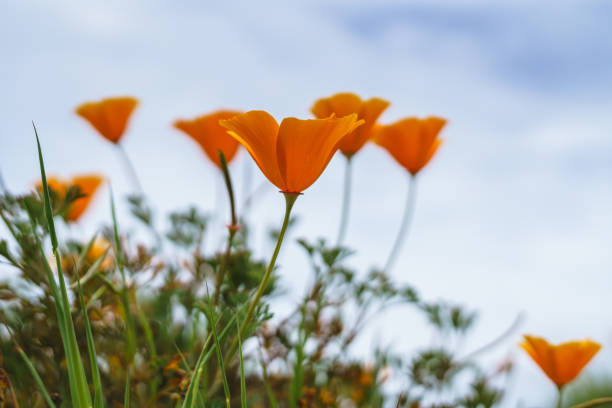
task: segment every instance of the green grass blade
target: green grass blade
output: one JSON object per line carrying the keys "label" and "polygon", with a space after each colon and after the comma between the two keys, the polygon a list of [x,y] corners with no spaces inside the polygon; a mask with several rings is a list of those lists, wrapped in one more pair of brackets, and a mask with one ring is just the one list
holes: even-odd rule
{"label": "green grass blade", "polygon": [[135,325],[131,314],[125,274],[121,244],[119,237],[118,226],[114,198],[112,188],[110,189],[111,211],[113,226],[113,232],[115,244],[117,266],[119,269],[122,279],[122,288],[120,292],[120,298],[124,311],[126,327],[126,338],[128,345],[128,355],[131,362],[135,354],[136,350]]}
{"label": "green grass blade", "polygon": [[[204,366],[210,358],[215,350],[215,348],[208,349],[210,344],[213,340],[212,334],[209,334],[203,346],[195,366],[188,389],[186,393],[182,408],[192,408],[197,400],[196,395],[199,385],[199,380]],[[223,340],[234,323],[236,317],[234,315],[230,320],[227,325],[218,336],[220,340]]]}
{"label": "green grass blade", "polygon": [[213,335],[214,341],[214,347],[217,353],[218,360],[221,372],[226,402],[227,407],[230,408],[230,401],[231,397],[227,380],[226,372],[223,359],[222,351],[216,327],[216,321],[214,308],[211,303],[209,302],[207,310],[205,312],[209,321]]}
{"label": "green grass blade", "polygon": [[[54,299],[58,321],[58,325],[68,367],[72,367],[73,364],[72,359],[66,326],[64,308],[59,290],[44,251],[41,241],[36,232],[36,227],[33,215],[31,210],[26,204],[26,210],[30,219],[30,223],[36,242],[51,289],[52,295]],[[73,373],[69,369],[68,374],[69,386],[70,390],[75,390],[77,387]],[[76,401],[76,394],[71,392],[71,397],[73,401],[73,405]]]}
{"label": "green grass blade", "polygon": [[263,376],[263,380],[266,391],[270,405],[273,408],[278,408],[278,402],[277,402],[272,389],[270,385],[268,380],[267,369],[263,361],[261,363]]}
{"label": "green grass blade", "polygon": [[124,398],[124,408],[129,408],[130,404],[130,373],[128,368],[126,379],[125,391]]}
{"label": "green grass blade", "polygon": [[44,207],[45,214],[48,222],[48,228],[49,228],[52,245],[54,251],[58,248],[58,243],[53,220],[53,215],[51,206],[50,201],[50,195],[46,175],[43,156],[39,138],[35,124],[32,122],[35,134],[37,145],[42,187],[43,187]]}
{"label": "green grass blade", "polygon": [[38,386],[49,408],[56,408],[56,406],[53,402],[42,380],[38,374],[30,359],[27,356],[23,350],[18,345],[17,350],[24,362]]}
{"label": "green grass blade", "polygon": [[240,323],[238,317],[236,313],[236,319],[238,340],[238,344],[240,367],[240,373],[241,395],[241,408],[247,408],[246,399],[246,384],[244,368],[244,364],[242,346],[242,340],[240,334]]}
{"label": "green grass blade", "polygon": [[[91,398],[83,365],[77,343],[76,336],[72,319],[70,312],[70,306],[62,270],[57,238],[51,206],[49,192],[41,146],[38,134],[33,122],[38,151],[39,161],[44,198],[44,207],[48,225],[54,256],[56,260],[58,279],[60,283],[60,291],[63,316],[63,330],[61,330],[62,337],[65,337],[64,344],[67,357],[69,377],[72,377],[71,386],[71,397],[73,400],[73,405],[80,407],[91,407]],[[41,257],[46,260],[43,252]],[[40,249],[42,252],[42,245]]]}
{"label": "green grass blade", "polygon": [[[79,299],[85,324],[88,350],[91,368],[93,386],[94,388],[94,408],[104,408],[104,401],[100,376],[92,330],[90,321],[88,317],[87,308],[84,299],[83,293],[77,268],[75,268],[75,273]],[[104,259],[105,255],[104,253],[97,261]]]}

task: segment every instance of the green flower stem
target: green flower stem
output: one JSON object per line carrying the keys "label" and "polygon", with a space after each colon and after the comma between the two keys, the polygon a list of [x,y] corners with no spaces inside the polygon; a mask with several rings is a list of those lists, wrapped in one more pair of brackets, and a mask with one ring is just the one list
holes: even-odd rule
{"label": "green flower stem", "polygon": [[134,166],[127,153],[125,149],[121,144],[117,144],[118,151],[119,151],[126,171],[130,180],[137,192],[137,193],[142,194],[143,192],[142,186]]}
{"label": "green flower stem", "polygon": [[[276,262],[284,237],[287,228],[289,223],[291,210],[295,202],[299,196],[299,193],[295,193],[283,192],[286,203],[285,213],[283,222],[273,254],[267,269],[262,279],[255,295],[249,306],[245,319],[243,320],[238,334],[239,338],[244,339],[245,331],[253,317],[254,313],[267,286]],[[237,346],[237,341],[234,341],[228,353],[230,357],[234,354]],[[230,361],[227,357],[225,361]]]}
{"label": "green flower stem", "polygon": [[346,156],[346,162],[344,180],[343,196],[342,201],[341,219],[336,245],[340,246],[342,243],[346,234],[348,223],[350,207],[351,194],[352,174],[352,164],[351,157]]}
{"label": "green flower stem", "polygon": [[561,408],[562,406],[562,396],[563,388],[564,387],[560,386],[558,388],[558,395],[557,404],[557,408]]}
{"label": "green flower stem", "polygon": [[235,209],[235,202],[233,188],[230,175],[225,156],[220,149],[219,152],[221,167],[229,197],[231,216],[231,225],[228,226],[229,234],[226,247],[221,264],[219,268],[214,295],[214,304],[217,304],[219,300],[221,289],[226,273],[228,260],[231,254],[231,250],[234,237],[239,227]]}
{"label": "green flower stem", "polygon": [[391,271],[396,261],[409,228],[413,217],[416,199],[417,185],[417,181],[416,176],[410,174],[409,179],[408,193],[404,212],[399,231],[391,251],[384,268],[383,272],[387,274]]}

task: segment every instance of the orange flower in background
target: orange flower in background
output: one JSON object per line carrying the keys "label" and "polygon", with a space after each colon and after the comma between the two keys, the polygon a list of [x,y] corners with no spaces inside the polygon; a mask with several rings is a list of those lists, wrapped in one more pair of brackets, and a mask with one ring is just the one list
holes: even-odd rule
{"label": "orange flower in background", "polygon": [[198,117],[192,120],[179,120],[174,122],[174,126],[188,135],[198,143],[204,151],[208,157],[217,167],[221,168],[221,165],[218,151],[222,150],[228,163],[234,158],[240,145],[237,140],[228,134],[226,129],[219,124],[220,120],[229,119],[241,113],[236,111],[218,111],[216,112]]}
{"label": "orange flower in background", "polygon": [[100,269],[104,270],[112,268],[114,262],[112,256],[110,256],[109,251],[111,247],[111,243],[104,237],[98,236],[94,240],[86,255],[86,260],[91,264],[95,263],[99,258],[104,257],[100,264]]}
{"label": "orange flower in background", "polygon": [[[47,179],[47,184],[50,190],[60,197],[64,198],[69,186],[63,181],[59,177],[49,176]],[[42,182],[39,181],[36,185],[37,190],[42,191]]]}
{"label": "orange flower in background", "polygon": [[589,340],[573,341],[557,345],[551,345],[548,341],[543,338],[528,335],[524,335],[524,341],[520,345],[540,367],[547,376],[559,387],[561,387],[574,380],[588,363],[598,352],[601,348],[600,344]]}
{"label": "orange flower in background", "polygon": [[358,95],[351,93],[339,93],[330,97],[317,100],[311,109],[312,113],[318,118],[322,119],[334,115],[341,117],[355,113],[358,115],[358,119],[363,120],[364,124],[353,131],[343,138],[339,145],[339,149],[343,154],[349,158],[359,151],[371,137],[371,132],[378,118],[389,105],[388,101],[378,98],[372,98],[368,100],[362,100]]}
{"label": "orange flower in background", "polygon": [[[70,180],[66,181],[56,177],[49,177],[47,180],[48,187],[55,192],[60,200],[65,200],[69,187],[77,187],[82,196],[73,201],[66,210],[65,217],[66,221],[77,221],[87,209],[95,193],[102,183],[104,179],[98,175],[86,175],[76,176]],[[39,191],[42,191],[42,184],[40,181],[35,185]]]}
{"label": "orange flower in background", "polygon": [[103,179],[100,175],[85,175],[83,176],[74,177],[70,182],[71,186],[78,187],[80,192],[84,196],[77,199],[71,204],[67,214],[67,220],[72,221],[77,221],[88,208],[95,193],[102,183]]}
{"label": "orange flower in background", "polygon": [[389,152],[393,156],[395,160],[413,175],[415,175],[428,163],[436,152],[442,141],[438,136],[440,132],[446,123],[446,120],[438,117],[429,117],[424,119],[414,118],[408,118],[389,125],[377,127],[374,137],[374,141]]}
{"label": "orange flower in background", "polygon": [[275,119],[265,111],[250,111],[227,120],[221,120],[220,124],[228,130],[230,134],[246,148],[266,177],[283,192],[300,193],[314,183],[324,170],[336,151],[342,138],[361,125],[363,121],[357,119],[357,115],[353,114],[339,118],[331,117],[324,119],[301,120],[296,118],[284,118],[279,127]]}
{"label": "orange flower in background", "polygon": [[96,102],[85,103],[76,108],[76,113],[87,121],[106,139],[116,144],[119,142],[126,129],[128,121],[132,113],[138,104],[138,100],[132,97],[118,97],[114,98],[109,98]]}

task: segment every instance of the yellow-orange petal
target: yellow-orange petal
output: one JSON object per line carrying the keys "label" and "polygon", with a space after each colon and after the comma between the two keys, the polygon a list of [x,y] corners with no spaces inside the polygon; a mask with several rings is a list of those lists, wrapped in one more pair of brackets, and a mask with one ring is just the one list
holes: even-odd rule
{"label": "yellow-orange petal", "polygon": [[218,150],[223,152],[228,163],[230,163],[236,155],[240,145],[238,141],[227,133],[227,129],[220,125],[218,121],[229,119],[242,113],[237,111],[216,111],[216,112],[198,117],[192,120],[179,120],[174,123],[174,126],[188,135],[198,143],[208,157],[217,167],[221,168],[221,165]]}
{"label": "yellow-orange petal", "polygon": [[244,146],[253,158],[256,163],[265,176],[276,186],[282,190],[284,185],[284,180],[280,172],[277,159],[277,141],[279,129],[278,123],[271,115],[264,111],[250,111],[243,114],[235,116],[233,118],[219,121],[220,125],[227,129],[229,134]]}
{"label": "yellow-orange petal", "polygon": [[91,202],[93,196],[103,181],[103,177],[96,175],[85,175],[74,177],[71,181],[71,185],[79,188],[80,193],[83,194],[83,197],[77,198],[70,206],[66,218],[69,221],[77,221],[87,209]]}
{"label": "yellow-orange petal", "polygon": [[311,110],[315,117],[321,119],[329,117],[333,115],[340,117],[346,116],[355,113],[360,113],[363,101],[359,96],[353,93],[338,93],[327,98],[322,98],[316,101],[312,107]]}
{"label": "yellow-orange petal", "polygon": [[100,101],[84,103],[76,108],[76,113],[87,121],[106,139],[114,143],[118,143],[125,132],[130,116],[138,104],[138,100],[132,97],[116,97],[114,98],[107,98]]}
{"label": "yellow-orange petal", "polygon": [[351,93],[338,93],[330,97],[317,100],[311,109],[312,113],[319,119],[326,118],[333,114],[339,117],[345,116],[354,113],[358,114],[358,120],[364,120],[364,124],[343,138],[339,145],[339,149],[345,156],[350,157],[359,151],[371,137],[371,131],[377,120],[383,112],[389,106],[389,102],[380,98],[372,98],[366,101],[361,99],[358,95]]}
{"label": "yellow-orange petal", "polygon": [[378,98],[373,98],[364,102],[358,114],[358,118],[364,120],[364,124],[343,138],[339,145],[339,149],[345,156],[350,157],[359,151],[370,139],[372,135],[371,132],[379,117],[389,105],[388,101]]}
{"label": "yellow-orange petal", "polygon": [[104,256],[104,258],[100,265],[100,269],[104,270],[112,268],[113,262],[113,258],[108,254],[111,244],[106,238],[99,236],[94,239],[94,240],[86,255],[86,260],[91,264],[97,261],[100,257]]}
{"label": "yellow-orange petal", "polygon": [[363,124],[363,120],[357,120],[357,114],[352,114],[341,118],[334,118],[303,120],[292,118],[287,118],[283,120],[280,126],[277,145],[278,165],[284,181],[283,191],[298,193],[304,190],[314,183],[324,170],[336,151],[342,138]]}
{"label": "yellow-orange petal", "polygon": [[601,345],[590,340],[573,341],[557,345],[552,345],[546,340],[540,337],[525,335],[524,340],[520,345],[540,367],[553,383],[560,387],[564,386],[575,379],[589,362],[598,352],[601,348]]}
{"label": "yellow-orange petal", "polygon": [[[58,177],[54,176],[47,176],[47,184],[50,190],[52,190],[57,196],[63,200],[63,198],[67,192],[68,186],[65,181]],[[35,186],[38,191],[42,192],[43,188],[42,185],[42,181],[39,180]]]}
{"label": "yellow-orange petal", "polygon": [[447,121],[437,117],[430,117],[425,119],[411,118],[404,119],[389,125],[378,127],[374,139],[375,143],[386,149],[396,161],[412,174],[415,175],[430,161],[441,144],[441,140],[437,137]]}

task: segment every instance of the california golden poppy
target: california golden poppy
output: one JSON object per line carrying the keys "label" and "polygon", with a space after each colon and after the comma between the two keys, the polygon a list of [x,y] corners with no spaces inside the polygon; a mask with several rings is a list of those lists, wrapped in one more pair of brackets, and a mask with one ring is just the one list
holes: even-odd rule
{"label": "california golden poppy", "polygon": [[414,118],[410,118],[404,119],[392,124],[378,127],[374,136],[374,142],[387,150],[394,158],[397,162],[413,175],[415,175],[428,163],[436,152],[442,141],[438,136],[440,132],[446,123],[446,120],[438,117],[429,117],[424,119]]}
{"label": "california golden poppy", "polygon": [[[76,176],[70,180],[66,181],[56,177],[49,177],[47,180],[48,187],[55,192],[60,200],[65,200],[69,187],[77,187],[81,196],[71,203],[66,210],[65,215],[65,220],[74,222],[78,220],[87,209],[95,193],[103,181],[103,177],[93,174],[89,175],[84,175]],[[40,182],[36,186],[38,190],[42,190],[42,186]]]}
{"label": "california golden poppy", "polygon": [[340,118],[331,117],[324,119],[301,120],[296,118],[284,118],[279,127],[275,119],[265,111],[250,111],[227,120],[221,120],[220,124],[247,149],[260,169],[269,180],[283,192],[290,193],[300,193],[314,183],[324,170],[338,148],[339,143],[343,137],[362,124],[364,120],[358,120],[356,113]]}
{"label": "california golden poppy", "polygon": [[598,352],[601,349],[601,345],[590,340],[573,341],[557,345],[551,345],[548,341],[543,338],[528,335],[524,335],[524,341],[520,345],[540,367],[550,380],[558,386],[556,387],[562,387],[575,379],[589,362]]}
{"label": "california golden poppy", "polygon": [[221,168],[219,153],[219,149],[223,152],[228,163],[234,158],[240,145],[237,140],[228,134],[226,129],[219,124],[219,120],[229,119],[241,113],[236,111],[218,111],[216,112],[198,117],[192,120],[179,120],[174,122],[174,126],[188,135],[198,143],[208,157],[217,167]]}
{"label": "california golden poppy", "polygon": [[312,113],[318,118],[322,119],[330,116],[333,114],[340,117],[356,113],[359,119],[364,121],[364,124],[348,134],[343,138],[339,145],[339,149],[343,154],[349,158],[359,151],[371,137],[371,131],[378,118],[389,105],[388,101],[378,98],[372,98],[368,100],[362,100],[358,95],[351,93],[338,93],[330,97],[317,100],[311,109]]}
{"label": "california golden poppy", "polygon": [[92,264],[99,260],[103,255],[104,257],[100,264],[100,267],[102,270],[109,269],[113,266],[113,261],[112,257],[108,253],[111,247],[111,243],[104,237],[98,236],[93,241],[85,257],[88,262]]}
{"label": "california golden poppy", "polygon": [[128,121],[132,113],[138,104],[138,100],[132,97],[118,97],[114,98],[109,98],[96,102],[85,103],[76,108],[76,113],[87,121],[106,139],[116,144],[119,142],[126,129]]}
{"label": "california golden poppy", "polygon": [[103,181],[103,178],[97,175],[84,175],[75,177],[71,180],[70,185],[78,187],[80,192],[83,196],[75,200],[71,205],[67,214],[67,219],[70,221],[77,221],[86,210],[90,204],[93,196]]}

